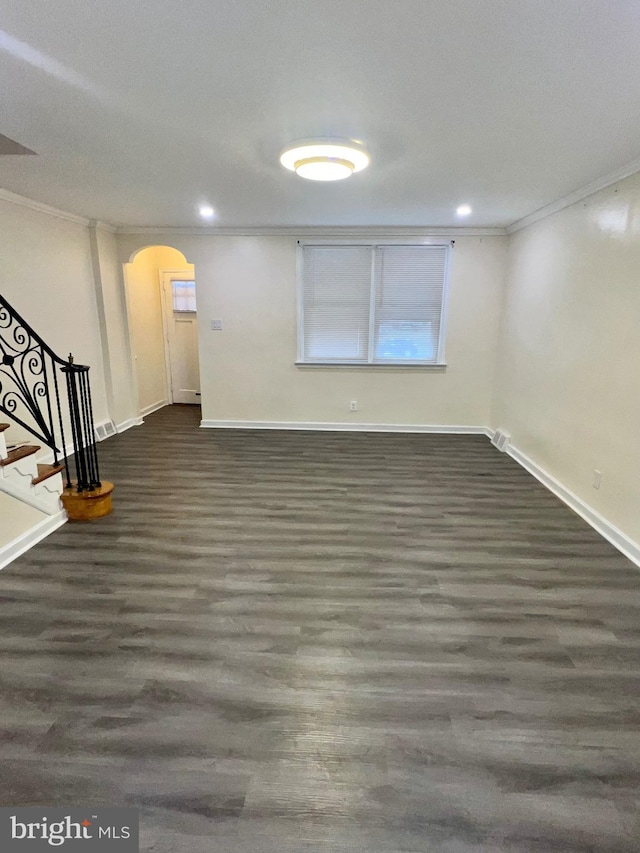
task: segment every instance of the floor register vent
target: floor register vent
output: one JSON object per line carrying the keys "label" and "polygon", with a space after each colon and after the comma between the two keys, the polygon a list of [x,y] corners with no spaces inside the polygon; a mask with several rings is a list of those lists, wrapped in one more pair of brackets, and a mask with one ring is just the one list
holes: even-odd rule
{"label": "floor register vent", "polygon": [[496,448],[502,452],[506,452],[509,445],[511,436],[506,432],[502,430],[498,429],[495,432],[491,442]]}
{"label": "floor register vent", "polygon": [[116,434],[116,428],[113,421],[106,421],[105,423],[95,425],[95,429],[96,439],[99,441],[105,440],[104,439]]}

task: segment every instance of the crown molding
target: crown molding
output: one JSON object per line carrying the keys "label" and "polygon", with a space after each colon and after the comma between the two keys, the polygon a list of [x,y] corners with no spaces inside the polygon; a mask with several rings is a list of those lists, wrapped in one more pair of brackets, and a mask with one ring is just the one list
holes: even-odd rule
{"label": "crown molding", "polygon": [[108,223],[98,220],[90,220],[89,224],[92,228],[106,232],[112,234],[117,234],[117,227]]}
{"label": "crown molding", "polygon": [[284,236],[301,239],[308,238],[406,238],[481,236],[501,236],[510,235],[532,224],[556,213],[640,171],[640,157],[623,166],[542,207],[505,227],[385,226],[256,226],[235,227],[215,226],[139,226],[129,225],[115,226],[99,220],[92,220],[0,188],[0,200],[15,204],[61,219],[114,234],[125,236],[145,235],[198,236]]}
{"label": "crown molding", "polygon": [[640,171],[640,158],[637,158],[619,169],[601,177],[569,194],[550,203],[507,226],[506,233],[510,235],[528,226],[568,207],[636,173]]}
{"label": "crown molding", "polygon": [[25,207],[50,216],[79,224],[85,226],[90,226],[90,220],[80,216],[51,206],[17,194],[4,189],[0,189],[0,200]]}
{"label": "crown molding", "polygon": [[504,227],[444,227],[418,226],[289,226],[273,227],[262,226],[236,227],[194,226],[190,227],[168,226],[119,226],[116,230],[117,235],[128,236],[143,235],[164,236],[253,236],[257,237],[274,236],[285,236],[299,239],[310,238],[394,238],[392,237],[422,239],[426,237],[497,236],[505,236],[507,232]]}

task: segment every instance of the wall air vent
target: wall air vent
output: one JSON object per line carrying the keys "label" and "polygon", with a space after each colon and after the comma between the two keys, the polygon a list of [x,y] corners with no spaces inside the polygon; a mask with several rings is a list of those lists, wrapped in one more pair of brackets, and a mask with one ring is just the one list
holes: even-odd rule
{"label": "wall air vent", "polygon": [[97,441],[102,441],[111,436],[116,434],[117,431],[114,422],[110,420],[103,423],[95,425],[95,436]]}
{"label": "wall air vent", "polygon": [[5,136],[0,133],[0,155],[35,155],[36,152]]}
{"label": "wall air vent", "polygon": [[506,452],[510,442],[511,435],[500,429],[497,429],[495,432],[491,442],[496,448],[502,452]]}

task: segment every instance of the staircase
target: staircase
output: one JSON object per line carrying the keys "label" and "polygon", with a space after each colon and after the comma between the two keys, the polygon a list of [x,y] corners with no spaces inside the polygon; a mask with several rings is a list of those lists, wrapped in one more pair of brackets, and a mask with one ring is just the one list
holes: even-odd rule
{"label": "staircase", "polygon": [[[18,443],[13,446],[5,440],[10,423],[0,423],[0,490],[50,515],[59,514],[61,500],[70,520],[87,520],[107,515],[111,510],[111,494],[114,485],[100,480],[91,394],[88,377],[89,367],[75,364],[71,355],[65,360],[57,355],[0,294],[0,412],[16,425],[36,438],[42,444]],[[38,461],[38,453],[45,449],[51,462]],[[66,436],[72,439],[67,448]]]}
{"label": "staircase", "polygon": [[0,490],[20,500],[49,515],[54,515],[61,511],[60,496],[63,490],[62,473],[64,469],[64,464],[37,464],[36,455],[41,448],[36,445],[23,444],[15,447],[7,446],[5,432],[11,425],[0,422]]}

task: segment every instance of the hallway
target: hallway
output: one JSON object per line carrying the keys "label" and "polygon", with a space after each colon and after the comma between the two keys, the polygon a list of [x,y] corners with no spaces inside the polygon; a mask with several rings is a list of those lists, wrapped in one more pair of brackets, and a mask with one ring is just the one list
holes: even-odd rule
{"label": "hallway", "polygon": [[507,456],[499,453],[482,436],[201,430],[196,407],[170,406],[150,415],[144,424],[99,444],[102,475],[116,484],[113,515],[89,526],[67,524],[0,573],[0,805],[129,805],[140,809],[141,850],[156,853],[544,853],[631,853],[639,848],[638,793],[640,786],[640,572]]}

